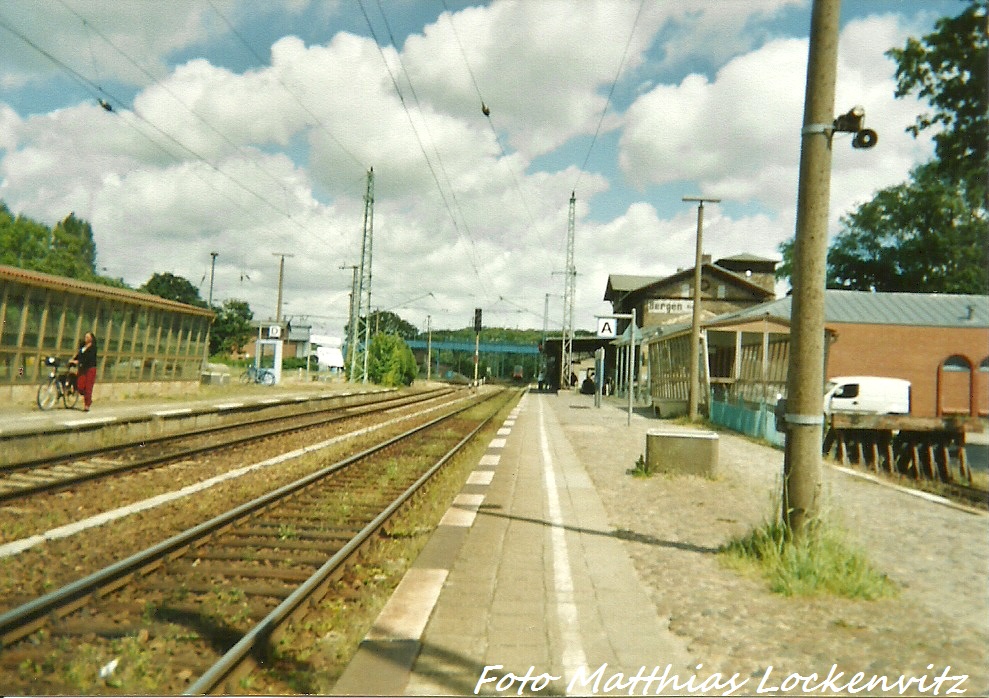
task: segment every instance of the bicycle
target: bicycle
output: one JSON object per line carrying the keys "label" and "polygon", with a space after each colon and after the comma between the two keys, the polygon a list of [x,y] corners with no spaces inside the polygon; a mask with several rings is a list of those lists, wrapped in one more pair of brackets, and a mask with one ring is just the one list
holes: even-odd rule
{"label": "bicycle", "polygon": [[50,356],[45,359],[45,364],[49,369],[48,379],[39,386],[37,396],[37,403],[40,409],[48,410],[55,406],[56,402],[61,399],[65,409],[72,409],[78,401],[79,394],[68,370],[63,373],[58,372],[59,362],[56,357]]}
{"label": "bicycle", "polygon": [[275,376],[274,372],[268,369],[252,366],[248,366],[246,370],[240,375],[240,382],[243,384],[257,383],[269,386],[275,384]]}

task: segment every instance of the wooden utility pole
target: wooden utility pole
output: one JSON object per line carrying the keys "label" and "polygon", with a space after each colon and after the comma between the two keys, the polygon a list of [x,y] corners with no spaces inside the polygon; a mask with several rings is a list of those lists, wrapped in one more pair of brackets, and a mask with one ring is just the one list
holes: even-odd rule
{"label": "wooden utility pole", "polygon": [[276,308],[276,324],[280,324],[282,313],[282,298],[284,269],[284,261],[285,257],[294,257],[294,254],[284,253],[271,253],[275,256],[280,257],[279,273]]}
{"label": "wooden utility pole", "polygon": [[699,364],[701,359],[700,351],[701,288],[703,259],[702,248],[703,214],[705,202],[718,203],[720,199],[697,197],[682,197],[685,202],[698,202],[697,226],[693,291],[693,299],[690,362],[689,419],[695,422],[698,418],[698,410],[700,386]]}
{"label": "wooden utility pole", "polygon": [[783,519],[792,535],[800,537],[819,515],[821,500],[821,474],[825,340],[824,301],[831,166],[831,137],[833,124],[840,9],[840,0],[813,0],[800,162],[792,283],[791,337],[787,385],[786,422],[787,427],[782,508]]}
{"label": "wooden utility pole", "polygon": [[[211,258],[210,284],[208,298],[208,308],[212,311],[215,265],[218,252],[210,252]],[[207,372],[209,365],[209,355],[211,332],[212,322],[207,328],[202,371]]]}

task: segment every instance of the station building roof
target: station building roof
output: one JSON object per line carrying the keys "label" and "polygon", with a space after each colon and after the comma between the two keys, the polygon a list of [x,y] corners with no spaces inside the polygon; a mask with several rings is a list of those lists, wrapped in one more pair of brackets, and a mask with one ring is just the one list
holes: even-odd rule
{"label": "station building roof", "polygon": [[38,272],[0,264],[0,282],[12,282],[30,286],[112,301],[119,301],[161,310],[208,317],[213,317],[214,313],[209,309],[169,300],[147,293]]}
{"label": "station building roof", "polygon": [[[887,292],[875,292],[829,289],[825,293],[825,323],[842,323],[957,328],[989,328],[989,296],[957,294]],[[790,320],[792,297],[789,296],[719,317],[715,320],[742,319],[766,316]]]}

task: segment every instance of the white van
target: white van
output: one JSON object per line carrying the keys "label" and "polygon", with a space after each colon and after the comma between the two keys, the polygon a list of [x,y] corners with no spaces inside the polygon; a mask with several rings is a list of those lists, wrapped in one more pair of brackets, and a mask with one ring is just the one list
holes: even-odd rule
{"label": "white van", "polygon": [[830,378],[825,388],[824,405],[825,414],[837,413],[890,414],[910,414],[911,383],[907,380],[895,378],[871,376],[845,376]]}

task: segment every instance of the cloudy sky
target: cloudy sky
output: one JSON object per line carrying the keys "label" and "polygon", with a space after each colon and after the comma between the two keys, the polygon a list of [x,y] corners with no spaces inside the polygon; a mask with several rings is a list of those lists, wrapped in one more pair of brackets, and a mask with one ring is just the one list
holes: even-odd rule
{"label": "cloudy sky", "polygon": [[[541,329],[548,295],[550,330],[561,326],[569,200],[575,192],[576,325],[593,329],[609,273],[666,275],[693,264],[697,209],[681,197],[702,195],[724,200],[705,208],[703,250],[716,258],[745,252],[779,259],[778,245],[793,234],[811,0],[175,0],[5,0],[0,6],[0,197],[11,210],[51,225],[72,212],[92,223],[101,271],[137,287],[158,271],[185,276],[208,296],[211,252],[217,252],[213,300],[246,299],[258,318],[275,317],[280,255],[285,254],[283,316],[310,320],[316,332],[340,335],[346,319],[354,265],[360,261],[368,169],[374,172],[372,306],[397,313],[419,327],[465,328],[481,306],[485,325]],[[958,0],[844,0],[835,110],[861,104],[880,141],[872,150],[852,150],[848,134],[835,136],[830,232],[837,233],[839,217],[932,156],[931,142],[903,132],[924,105],[893,96],[895,65],[883,53],[931,30],[936,19],[964,9]]]}

